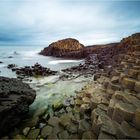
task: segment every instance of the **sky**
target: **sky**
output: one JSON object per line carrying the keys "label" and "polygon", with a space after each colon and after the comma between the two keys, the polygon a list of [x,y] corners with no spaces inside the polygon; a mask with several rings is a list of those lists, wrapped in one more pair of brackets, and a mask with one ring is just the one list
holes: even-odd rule
{"label": "sky", "polygon": [[85,45],[97,44],[101,44],[115,42],[119,41],[123,38],[137,32],[140,32],[140,1],[127,1],[117,0],[119,1],[111,0],[0,0],[0,44],[9,45],[47,45],[55,41],[66,38],[75,38]]}

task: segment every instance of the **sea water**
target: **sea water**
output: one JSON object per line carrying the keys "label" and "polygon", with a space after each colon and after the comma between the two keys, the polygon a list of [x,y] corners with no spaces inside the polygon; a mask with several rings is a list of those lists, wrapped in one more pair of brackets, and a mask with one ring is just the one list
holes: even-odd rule
{"label": "sea water", "polygon": [[[38,63],[53,70],[60,71],[63,69],[78,65],[84,61],[82,60],[78,60],[66,59],[51,57],[44,56],[37,54],[44,48],[40,46],[0,46],[0,59],[3,63],[0,64],[0,76],[4,76],[9,77],[16,78],[16,74],[9,69],[7,67],[8,64],[15,64],[19,67],[27,66],[31,66],[35,64],[36,63]],[[72,80],[68,80],[64,81],[63,80],[59,80],[59,74],[54,76],[49,76],[38,78],[32,78],[32,82],[28,82],[29,85],[35,90],[36,90],[36,98],[34,102],[30,107],[30,113],[31,113],[37,110],[48,106],[56,102],[61,101],[65,98],[66,98],[72,95],[73,96],[75,95],[75,91],[81,90],[81,88],[85,85],[86,85],[89,80],[82,76]]]}

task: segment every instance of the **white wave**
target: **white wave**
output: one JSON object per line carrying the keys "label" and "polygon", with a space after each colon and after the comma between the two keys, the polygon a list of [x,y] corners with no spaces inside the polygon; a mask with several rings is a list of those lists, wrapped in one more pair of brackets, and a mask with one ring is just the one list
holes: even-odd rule
{"label": "white wave", "polygon": [[52,60],[54,61],[49,61],[49,64],[54,65],[64,63],[73,63],[82,62],[84,60]]}

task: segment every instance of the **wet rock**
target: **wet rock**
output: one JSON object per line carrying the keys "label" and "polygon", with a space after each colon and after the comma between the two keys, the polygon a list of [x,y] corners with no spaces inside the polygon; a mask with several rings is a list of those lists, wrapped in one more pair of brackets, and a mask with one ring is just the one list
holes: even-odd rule
{"label": "wet rock", "polygon": [[13,140],[14,139],[18,139],[23,140],[27,138],[23,135],[17,134],[19,135],[14,136]]}
{"label": "wet rock", "polygon": [[31,66],[27,66],[20,68],[12,68],[13,71],[16,71],[16,74],[18,75],[31,76],[29,77],[34,76],[32,77],[45,76],[54,75],[58,72],[54,71],[53,71],[48,68],[44,67],[37,63],[35,65],[30,67]]}
{"label": "wet rock", "polygon": [[68,139],[69,135],[67,131],[65,130],[59,133],[59,139]]}
{"label": "wet rock", "polygon": [[113,76],[111,80],[112,83],[118,83],[119,81],[119,76]]}
{"label": "wet rock", "polygon": [[107,119],[109,120],[104,121],[103,125],[101,127],[101,131],[105,132],[105,133],[116,136],[119,130],[120,125],[116,122],[110,119],[111,120]]}
{"label": "wet rock", "polygon": [[91,116],[92,128],[96,135],[99,135],[100,130],[103,124],[104,124],[109,120],[111,119],[107,116],[106,112],[98,108],[96,109],[94,109],[91,114]]}
{"label": "wet rock", "polygon": [[82,97],[84,98],[82,99],[85,104],[88,103],[90,103],[90,98],[86,97]]}
{"label": "wet rock", "polygon": [[134,119],[134,123],[137,129],[138,128],[140,131],[140,108],[136,110]]}
{"label": "wet rock", "polygon": [[37,139],[38,136],[40,132],[40,129],[34,129],[30,130],[30,131],[27,137],[29,139]]}
{"label": "wet rock", "polygon": [[115,137],[111,135],[104,132],[101,132],[98,137],[99,140],[102,139],[110,140],[109,139],[111,140],[116,139]]}
{"label": "wet rock", "polygon": [[9,140],[9,136],[4,136],[0,138],[3,140]]}
{"label": "wet rock", "polygon": [[60,118],[60,125],[62,125],[64,127],[68,126],[69,124],[70,126],[72,116],[69,114],[63,114]]}
{"label": "wet rock", "polygon": [[54,127],[60,122],[60,119],[57,117],[52,117],[48,120],[48,124]]}
{"label": "wet rock", "polygon": [[132,89],[133,91],[135,84],[135,80],[128,78],[123,78],[122,83],[125,88]]}
{"label": "wet rock", "polygon": [[135,84],[134,90],[139,93],[140,93],[140,82],[138,80]]}
{"label": "wet rock", "polygon": [[53,132],[55,132],[57,134],[63,131],[64,130],[63,126],[59,125],[61,124],[56,124],[54,128],[53,126]]}
{"label": "wet rock", "polygon": [[47,107],[43,107],[45,108],[40,108],[36,110],[33,116],[35,117],[39,117],[44,115],[47,110]]}
{"label": "wet rock", "polygon": [[115,108],[113,114],[112,119],[120,123],[125,120],[126,121],[132,121],[133,118],[135,113],[136,108],[132,105],[131,104],[123,103],[117,103],[115,106]]}
{"label": "wet rock", "polygon": [[70,107],[66,107],[66,111],[69,112],[73,111],[72,110],[72,108]]}
{"label": "wet rock", "polygon": [[17,67],[17,65],[15,64],[10,64],[6,67],[9,69],[11,69]]}
{"label": "wet rock", "polygon": [[79,134],[71,134],[69,137],[69,139],[73,139],[77,140],[80,139],[78,135]]}
{"label": "wet rock", "polygon": [[82,140],[89,139],[94,140],[92,139],[97,139],[96,135],[91,131],[88,131],[84,132],[82,136]]}
{"label": "wet rock", "polygon": [[0,77],[0,136],[2,135],[11,129],[20,122],[25,114],[28,113],[29,107],[29,105],[33,103],[34,100],[36,95],[35,96],[35,91],[30,88],[29,85],[26,84],[16,79],[12,79],[3,77]]}
{"label": "wet rock", "polygon": [[53,139],[57,140],[58,139],[57,134],[53,132],[52,134],[48,136],[48,139]]}
{"label": "wet rock", "polygon": [[74,106],[73,111],[73,113],[79,113],[80,111],[80,107],[78,106]]}
{"label": "wet rock", "polygon": [[62,109],[63,105],[61,101],[59,101],[55,103],[52,105],[52,107],[54,111]]}
{"label": "wet rock", "polygon": [[121,129],[126,139],[127,138],[130,139],[128,138],[135,139],[140,139],[140,131],[137,130],[137,129],[126,122],[124,122],[126,121],[122,122],[121,127]]}
{"label": "wet rock", "polygon": [[80,108],[80,113],[82,113],[82,114],[91,110],[90,105],[88,104],[82,104]]}
{"label": "wet rock", "polygon": [[77,133],[78,129],[78,124],[76,124],[72,122],[66,127],[66,128],[68,132],[72,133],[70,134]]}
{"label": "wet rock", "polygon": [[46,124],[47,123],[39,123],[39,128],[42,129]]}
{"label": "wet rock", "polygon": [[80,106],[83,102],[82,100],[78,99],[76,99],[75,102],[75,104]]}
{"label": "wet rock", "polygon": [[13,58],[13,56],[8,56],[8,58]]}
{"label": "wet rock", "polygon": [[41,133],[41,137],[46,138],[46,137],[51,135],[53,131],[53,128],[50,126],[46,126],[42,128]]}
{"label": "wet rock", "polygon": [[130,77],[136,79],[139,72],[139,70],[131,69],[130,68],[128,73]]}
{"label": "wet rock", "polygon": [[34,127],[38,124],[39,120],[39,117],[33,117],[29,119],[23,121],[23,123],[22,123],[24,127]]}
{"label": "wet rock", "polygon": [[91,125],[90,124],[87,120],[83,119],[79,121],[78,133],[81,137],[83,133],[83,132],[87,131],[91,129]]}
{"label": "wet rock", "polygon": [[22,131],[25,137],[26,135],[27,137],[28,132],[29,134],[30,128],[31,127],[27,127],[22,130]]}

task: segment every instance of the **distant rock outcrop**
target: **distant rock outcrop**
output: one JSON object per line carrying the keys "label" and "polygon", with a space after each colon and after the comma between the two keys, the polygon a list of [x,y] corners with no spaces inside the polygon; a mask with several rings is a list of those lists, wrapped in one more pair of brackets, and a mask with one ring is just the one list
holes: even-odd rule
{"label": "distant rock outcrop", "polygon": [[64,57],[65,58],[83,58],[83,51],[82,51],[84,47],[84,45],[80,44],[78,40],[70,38],[66,39],[60,40],[49,45],[48,47],[44,48],[45,49],[41,51],[40,54],[46,56]]}
{"label": "distant rock outcrop", "polygon": [[6,133],[16,125],[18,124],[23,116],[23,115],[27,113],[29,109],[29,105],[32,104],[36,96],[35,91],[30,88],[28,84],[23,83],[20,81],[16,79],[12,79],[3,77],[0,77],[0,136],[4,135]]}

